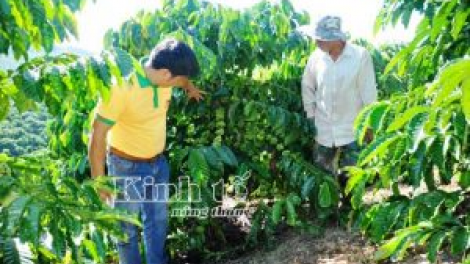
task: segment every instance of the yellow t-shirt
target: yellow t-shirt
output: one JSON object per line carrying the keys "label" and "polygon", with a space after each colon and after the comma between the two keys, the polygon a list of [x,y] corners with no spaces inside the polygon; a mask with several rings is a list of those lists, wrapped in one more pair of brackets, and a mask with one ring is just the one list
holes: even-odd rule
{"label": "yellow t-shirt", "polygon": [[123,87],[115,86],[111,88],[110,97],[106,102],[100,99],[95,110],[97,120],[112,126],[108,135],[108,145],[109,145],[127,154],[141,158],[150,158],[164,151],[166,140],[166,127],[167,111],[171,100],[172,88],[159,88],[151,84],[149,80],[137,73],[132,79],[130,83]]}

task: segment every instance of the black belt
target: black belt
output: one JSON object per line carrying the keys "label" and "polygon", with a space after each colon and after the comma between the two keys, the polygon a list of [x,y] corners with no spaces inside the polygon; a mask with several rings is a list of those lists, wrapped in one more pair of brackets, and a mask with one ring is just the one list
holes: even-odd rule
{"label": "black belt", "polygon": [[110,148],[110,153],[120,158],[126,159],[126,160],[138,162],[146,162],[151,163],[156,161],[161,157],[164,155],[161,153],[149,158],[141,158],[130,155],[119,150],[115,148],[111,147]]}

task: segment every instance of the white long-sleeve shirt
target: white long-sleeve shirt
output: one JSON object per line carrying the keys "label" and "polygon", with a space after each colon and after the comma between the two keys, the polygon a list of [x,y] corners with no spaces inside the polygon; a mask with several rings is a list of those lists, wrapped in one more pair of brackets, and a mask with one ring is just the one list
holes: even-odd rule
{"label": "white long-sleeve shirt", "polygon": [[347,43],[342,53],[336,61],[333,61],[329,54],[322,51],[318,48],[311,55],[305,68],[302,80],[302,97],[305,112],[309,118],[314,118],[317,131],[316,141],[321,145],[329,147],[336,146],[342,146],[355,141],[353,128],[354,120],[365,106],[377,100],[377,93],[375,75],[371,56],[366,49],[353,44]]}

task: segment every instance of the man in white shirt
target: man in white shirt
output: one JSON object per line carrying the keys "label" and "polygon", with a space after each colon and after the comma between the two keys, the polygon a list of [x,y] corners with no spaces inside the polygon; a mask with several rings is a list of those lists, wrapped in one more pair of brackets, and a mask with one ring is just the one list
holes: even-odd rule
{"label": "man in white shirt", "polygon": [[[360,111],[367,105],[377,100],[376,80],[371,56],[365,48],[346,42],[347,36],[341,29],[341,18],[333,16],[326,16],[317,23],[314,36],[318,48],[311,55],[305,68],[302,83],[302,96],[304,108],[308,118],[314,122],[317,131],[314,158],[315,163],[336,175],[340,167],[355,165],[359,148],[355,141],[353,124]],[[343,186],[347,180],[343,175],[339,180]],[[366,141],[371,139],[372,135],[368,130]]]}

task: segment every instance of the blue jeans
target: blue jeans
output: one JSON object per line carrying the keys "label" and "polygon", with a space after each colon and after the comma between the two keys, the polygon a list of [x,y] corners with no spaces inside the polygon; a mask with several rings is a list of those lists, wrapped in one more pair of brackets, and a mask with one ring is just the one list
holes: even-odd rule
{"label": "blue jeans", "polygon": [[[116,209],[125,210],[130,213],[135,214],[141,214],[143,226],[143,240],[145,248],[146,264],[165,264],[169,261],[165,251],[165,244],[168,226],[168,197],[169,167],[166,158],[162,156],[154,162],[137,162],[124,159],[110,153],[107,160],[108,164],[108,175],[115,177],[116,185],[119,192],[115,199],[114,206]],[[138,244],[138,226],[123,222],[121,225],[123,231],[127,237],[127,241],[121,241],[117,242],[120,264],[141,264],[142,262]]]}

